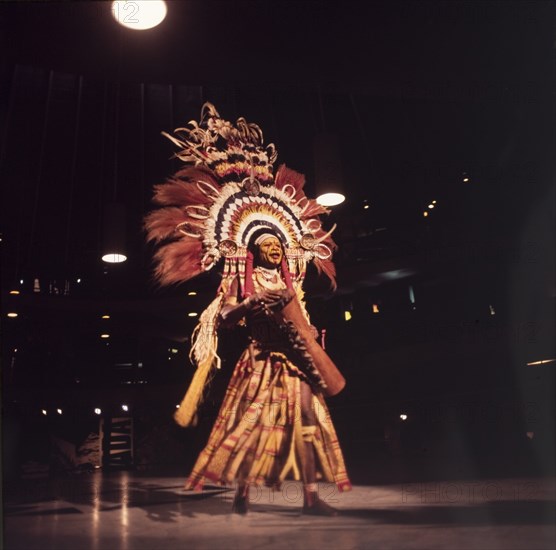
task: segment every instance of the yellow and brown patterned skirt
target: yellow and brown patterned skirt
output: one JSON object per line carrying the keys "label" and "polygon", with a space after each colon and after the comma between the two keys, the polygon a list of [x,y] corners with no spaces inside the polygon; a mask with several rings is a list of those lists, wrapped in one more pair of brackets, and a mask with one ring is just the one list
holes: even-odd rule
{"label": "yellow and brown patterned skirt", "polygon": [[[235,481],[256,485],[263,484],[277,488],[284,479],[302,479],[302,466],[305,447],[302,429],[301,410],[301,381],[305,377],[283,352],[260,350],[252,343],[242,355],[235,368],[222,405],[206,446],[199,456],[185,487],[187,489],[201,490],[206,481],[229,485]],[[318,479],[335,483],[340,491],[350,490],[351,485],[347,475],[342,454],[328,410],[321,394],[313,394],[313,406],[316,418],[316,429],[312,440],[315,452]]]}

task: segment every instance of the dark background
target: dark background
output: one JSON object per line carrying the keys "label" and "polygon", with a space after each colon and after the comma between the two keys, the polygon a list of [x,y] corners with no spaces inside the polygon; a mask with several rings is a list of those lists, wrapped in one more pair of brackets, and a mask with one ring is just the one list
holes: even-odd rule
{"label": "dark background", "polygon": [[[266,141],[276,143],[279,161],[307,175],[307,195],[314,195],[312,139],[323,129],[339,136],[347,201],[332,212],[326,224],[336,223],[338,290],[334,295],[312,270],[307,279],[308,306],[315,326],[327,329],[327,348],[348,380],[347,389],[329,403],[355,483],[435,477],[554,472],[554,363],[527,367],[532,362],[554,358],[554,49],[554,2],[365,2],[191,0],[170,3],[166,20],[157,28],[139,33],[119,27],[111,18],[109,4],[102,2],[11,2],[1,4],[0,124],[2,343],[4,470],[14,476],[27,461],[49,461],[49,433],[79,445],[96,424],[95,406],[109,416],[127,402],[136,425],[136,464],[141,467],[186,471],[203,444],[242,342],[237,333],[221,336],[224,370],[216,378],[195,430],[179,430],[170,418],[193,372],[186,355],[195,320],[186,313],[203,311],[219,284],[217,271],[172,289],[157,289],[151,279],[153,249],[145,244],[141,224],[150,207],[151,188],[178,168],[171,144],[159,134],[198,119],[202,103],[209,99],[229,121],[241,116],[262,126]],[[113,199],[125,204],[128,260],[122,265],[104,266],[100,259],[103,211]],[[433,199],[438,203],[426,219],[422,214]],[[107,343],[99,335],[106,330],[112,335]]]}

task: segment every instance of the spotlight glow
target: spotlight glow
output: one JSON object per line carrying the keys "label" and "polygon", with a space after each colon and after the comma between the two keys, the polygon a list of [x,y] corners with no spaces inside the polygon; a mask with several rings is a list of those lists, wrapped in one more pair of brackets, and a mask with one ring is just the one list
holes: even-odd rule
{"label": "spotlight glow", "polygon": [[121,263],[126,261],[127,260],[127,256],[117,253],[110,253],[102,256],[102,260],[107,263]]}
{"label": "spotlight glow", "polygon": [[102,411],[101,410],[100,408],[96,408],[95,407],[94,412],[96,415],[100,415]]}
{"label": "spotlight glow", "polygon": [[110,319],[110,315],[106,314],[104,315],[102,315],[101,318],[104,319]]}
{"label": "spotlight glow", "polygon": [[379,308],[378,304],[373,304],[372,307],[372,312],[376,314],[379,313]]}
{"label": "spotlight glow", "polygon": [[15,318],[18,317],[18,313],[14,312],[9,312],[8,314],[7,312],[7,317],[11,318]]}
{"label": "spotlight glow", "polygon": [[196,312],[189,312],[188,315],[190,317],[194,317],[198,316],[198,313]]}
{"label": "spotlight glow", "polygon": [[550,359],[546,359],[532,362],[527,363],[527,366],[534,366],[546,364],[551,363],[556,361],[555,357]]}
{"label": "spotlight glow", "polygon": [[41,410],[42,414],[46,416],[47,414],[47,410],[43,409]]}
{"label": "spotlight glow", "polygon": [[107,339],[110,338],[110,335],[105,333],[106,334],[102,334],[99,336],[103,339]]}
{"label": "spotlight glow", "polygon": [[436,206],[432,203],[428,205],[429,210],[430,209],[432,209]]}
{"label": "spotlight glow", "polygon": [[194,291],[189,291],[187,295],[190,296],[195,296],[198,294]]}
{"label": "spotlight glow", "polygon": [[62,409],[59,408],[56,410],[59,415],[62,415],[63,413]]}
{"label": "spotlight glow", "polygon": [[123,411],[127,412],[128,410],[129,412],[129,408],[128,405],[123,404],[121,407]]}
{"label": "spotlight glow", "polygon": [[423,214],[424,217],[428,217],[429,214],[428,211],[424,211]]}
{"label": "spotlight glow", "polygon": [[407,415],[405,414],[400,414],[400,419],[403,421],[407,420]]}
{"label": "spotlight glow", "polygon": [[346,310],[344,313],[344,317],[345,321],[347,321],[351,320],[352,317],[351,312]]}
{"label": "spotlight glow", "polygon": [[321,195],[316,199],[317,203],[323,206],[334,206],[343,203],[345,200],[345,195],[338,193],[326,193]]}
{"label": "spotlight glow", "polygon": [[15,290],[10,290],[9,294],[12,295],[19,295],[21,291],[13,289]]}
{"label": "spotlight glow", "polygon": [[165,19],[167,12],[167,7],[165,2],[161,0],[135,0],[133,1],[116,1],[112,2],[112,14],[115,20],[121,25],[133,30],[146,30],[154,27],[158,25]]}

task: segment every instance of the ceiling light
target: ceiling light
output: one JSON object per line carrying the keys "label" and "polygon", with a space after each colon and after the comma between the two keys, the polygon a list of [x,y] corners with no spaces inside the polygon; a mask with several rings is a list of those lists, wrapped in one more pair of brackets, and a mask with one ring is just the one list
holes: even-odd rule
{"label": "ceiling light", "polygon": [[64,414],[63,413],[62,409],[58,408],[57,411],[58,414],[60,415]]}
{"label": "ceiling light", "polygon": [[469,178],[468,177],[464,177],[463,180],[464,184],[465,183],[469,182]]}
{"label": "ceiling light", "polygon": [[539,360],[537,361],[527,363],[527,366],[533,366],[551,363],[556,361],[555,357],[550,359]]}
{"label": "ceiling light", "polygon": [[128,257],[124,255],[119,253],[108,253],[102,256],[102,260],[107,263],[121,263],[126,261]]}
{"label": "ceiling light", "polygon": [[123,411],[127,412],[129,409],[128,405],[124,404],[121,407]]}
{"label": "ceiling light", "polygon": [[161,0],[135,0],[133,1],[116,1],[112,2],[112,14],[115,20],[124,27],[134,30],[146,30],[154,27],[158,25],[165,19],[167,12],[167,7],[165,2]]}
{"label": "ceiling light", "polygon": [[190,296],[195,296],[198,294],[194,291],[189,291],[187,295]]}
{"label": "ceiling light", "polygon": [[323,132],[316,135],[314,139],[313,146],[315,169],[315,175],[314,180],[316,199],[317,203],[323,206],[335,206],[345,201],[345,196],[343,193],[343,178],[340,154],[340,149],[338,139],[336,135],[327,132]]}
{"label": "ceiling light", "polygon": [[103,212],[103,238],[101,258],[104,262],[112,264],[125,262],[128,259],[125,253],[126,231],[126,211],[125,206],[121,203],[113,202],[105,205]]}
{"label": "ceiling light", "polygon": [[100,415],[102,411],[101,410],[100,408],[95,408],[94,411],[95,414]]}
{"label": "ceiling light", "polygon": [[424,217],[428,217],[429,214],[428,211],[424,211],[423,214]]}
{"label": "ceiling light", "polygon": [[41,410],[42,414],[46,416],[47,414],[47,410],[43,409]]}
{"label": "ceiling light", "polygon": [[188,315],[190,317],[195,317],[199,314],[196,312],[189,312]]}
{"label": "ceiling light", "polygon": [[100,337],[104,339],[108,339],[110,336],[109,334],[103,333],[105,334],[101,334]]}
{"label": "ceiling light", "polygon": [[104,319],[110,319],[110,315],[106,314],[104,315],[102,315],[101,318]]}
{"label": "ceiling light", "polygon": [[345,201],[345,196],[340,193],[325,193],[318,196],[316,200],[319,205],[326,206],[334,206],[340,204]]}
{"label": "ceiling light", "polygon": [[374,304],[373,303],[372,308],[373,313],[379,313],[379,308],[378,304]]}
{"label": "ceiling light", "polygon": [[400,414],[400,419],[403,421],[407,420],[407,415],[405,414]]}
{"label": "ceiling light", "polygon": [[346,310],[344,313],[345,322],[351,320],[352,317],[351,312]]}
{"label": "ceiling light", "polygon": [[7,317],[11,318],[15,318],[18,317],[18,313],[14,312],[9,312],[8,314],[7,312]]}
{"label": "ceiling light", "polygon": [[428,205],[429,210],[430,209],[433,209],[435,205],[432,203]]}
{"label": "ceiling light", "polygon": [[15,290],[10,290],[9,294],[12,295],[19,295],[21,291],[13,289]]}

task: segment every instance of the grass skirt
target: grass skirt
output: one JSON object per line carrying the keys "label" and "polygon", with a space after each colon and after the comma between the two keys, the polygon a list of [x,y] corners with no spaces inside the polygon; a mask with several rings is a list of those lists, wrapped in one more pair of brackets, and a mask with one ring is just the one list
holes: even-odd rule
{"label": "grass skirt", "polygon": [[[242,355],[236,366],[215,423],[206,446],[200,454],[185,485],[186,489],[201,490],[206,481],[221,484],[231,484],[236,481],[252,485],[265,485],[278,488],[284,479],[302,479],[302,468],[305,446],[302,430],[301,405],[301,381],[305,377],[294,364],[289,361],[285,353],[258,349],[252,343]],[[335,483],[340,491],[350,490],[351,486],[346,471],[342,454],[328,410],[321,394],[313,394],[313,407],[316,418],[316,429],[312,439],[315,451],[317,478],[329,482]]]}

